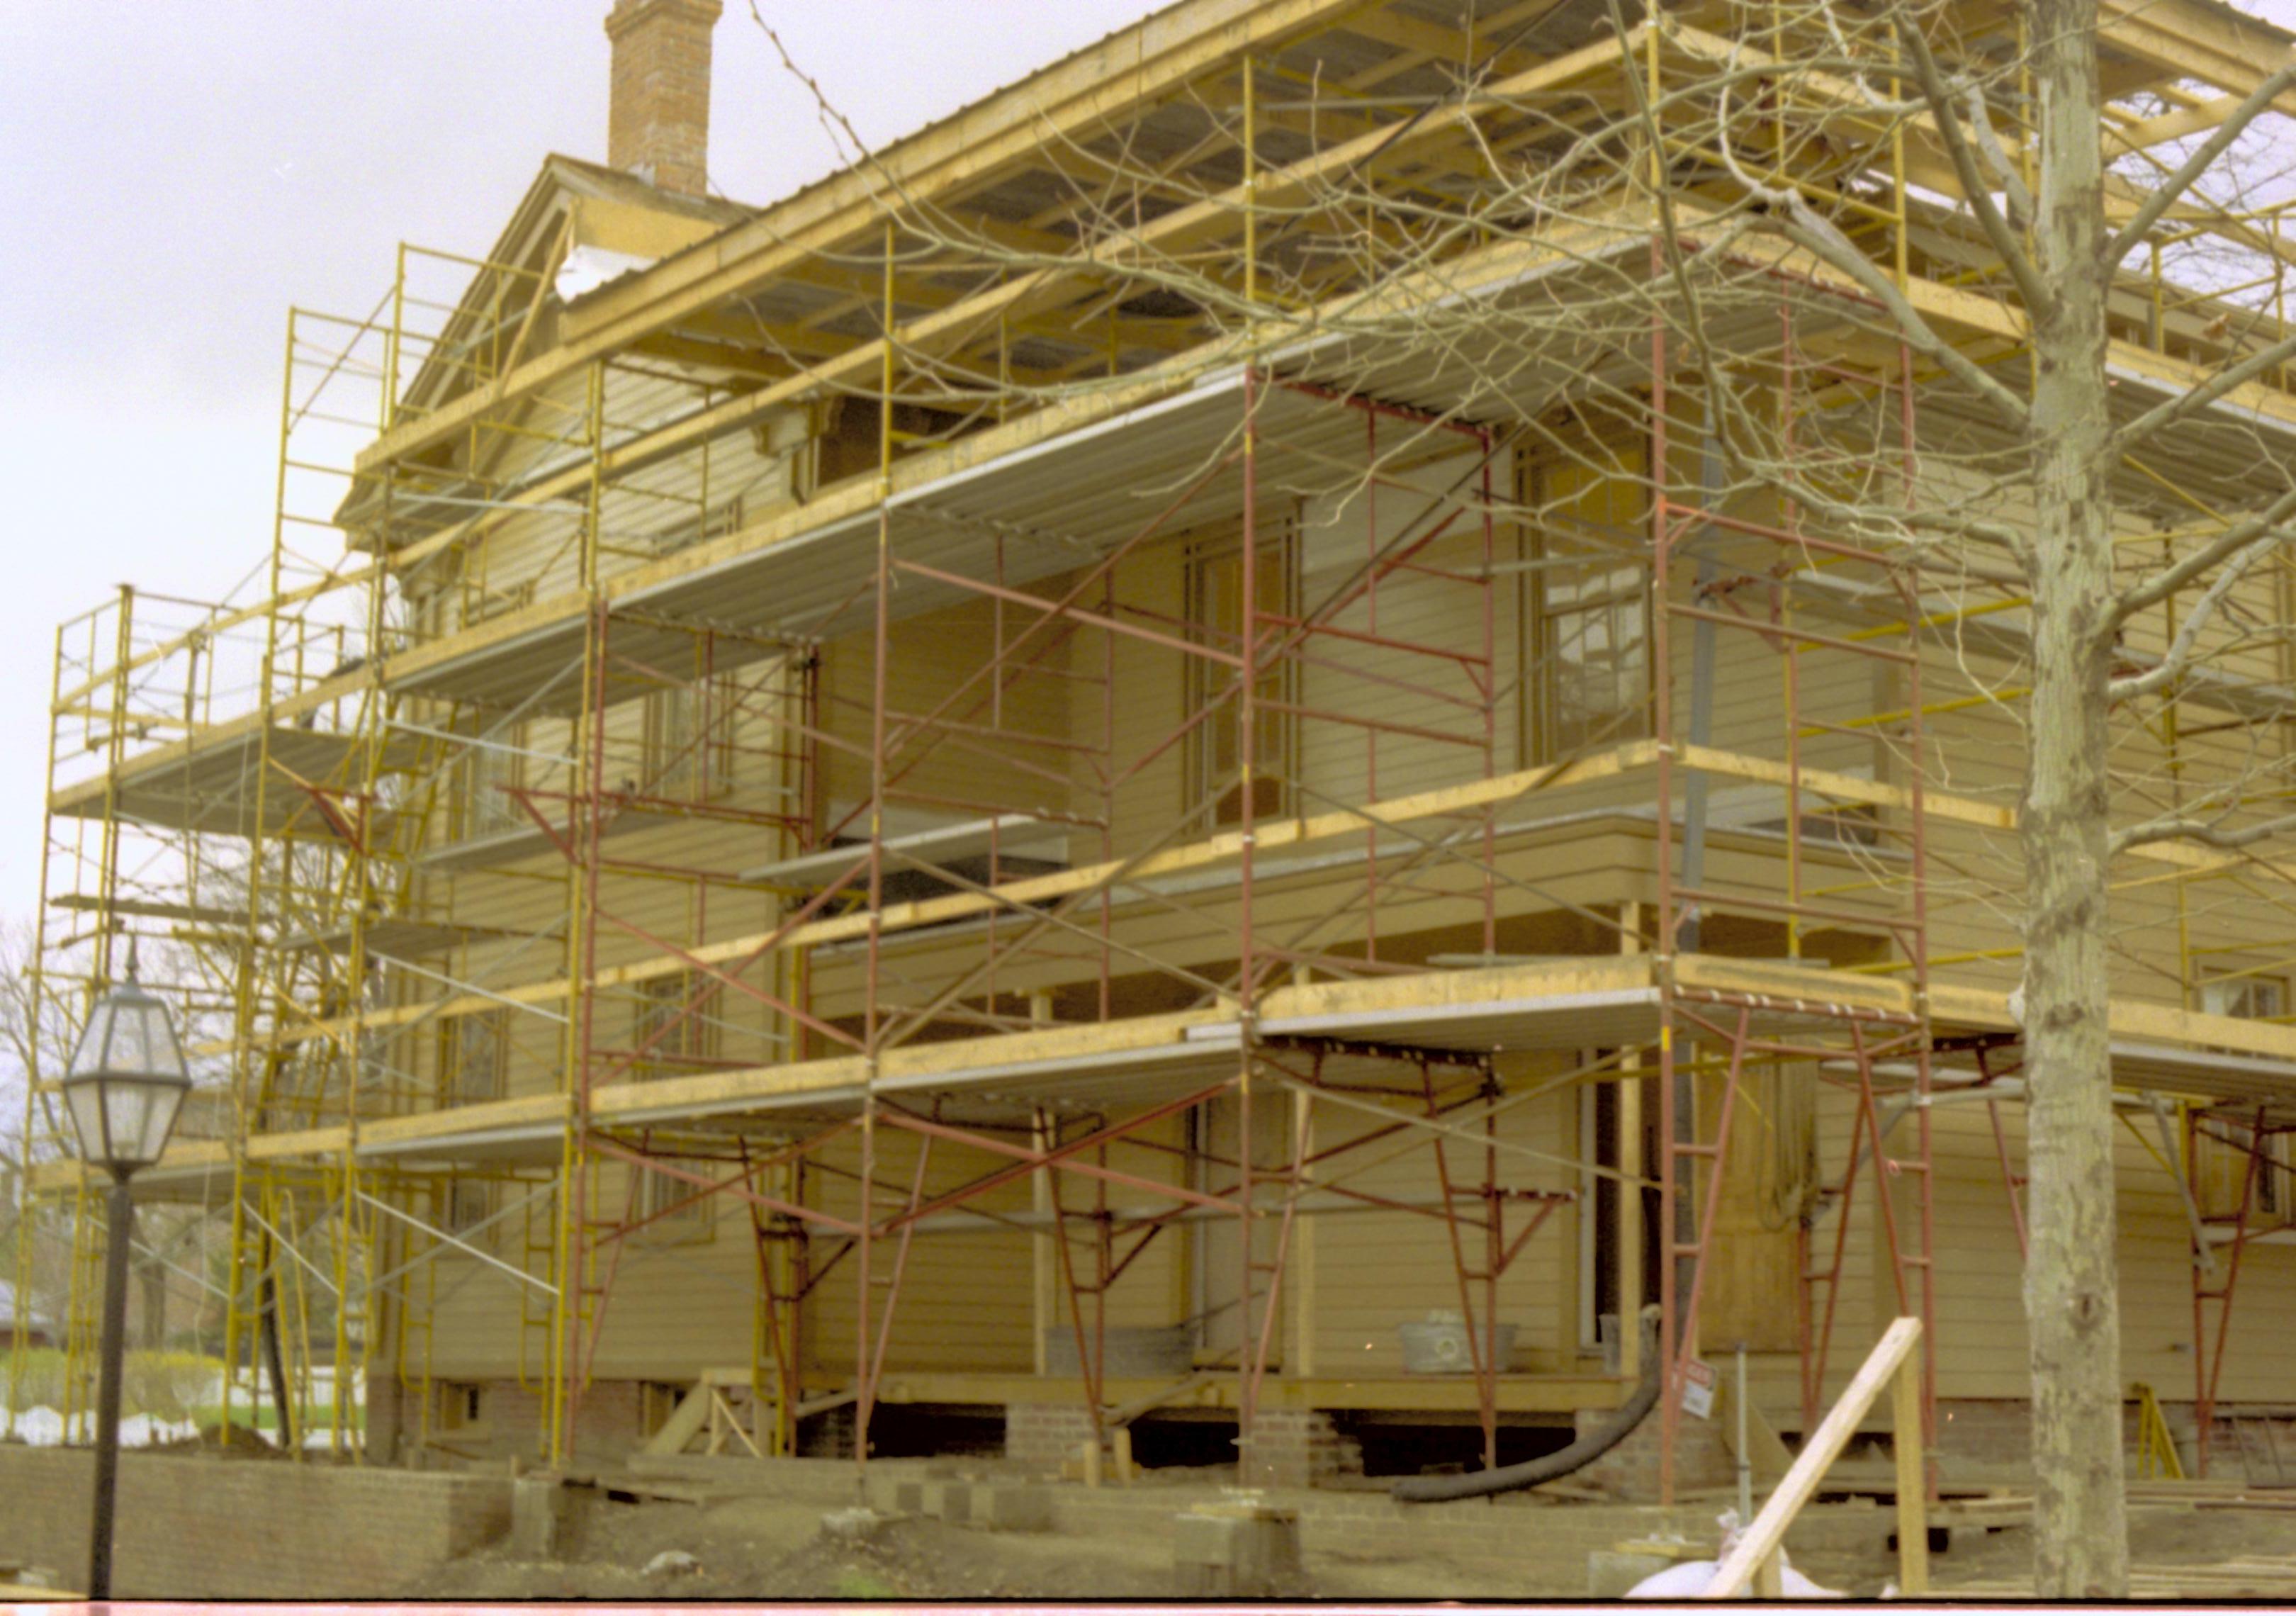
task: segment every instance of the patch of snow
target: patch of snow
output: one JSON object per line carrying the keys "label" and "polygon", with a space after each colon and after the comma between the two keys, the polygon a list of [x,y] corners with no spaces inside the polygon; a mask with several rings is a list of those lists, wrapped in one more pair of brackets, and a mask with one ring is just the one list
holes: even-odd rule
{"label": "patch of snow", "polygon": [[[57,1411],[44,1405],[7,1416],[0,1414],[0,1431],[12,1431],[15,1439],[29,1446],[45,1447],[92,1444],[95,1437],[95,1420],[92,1412],[81,1411],[69,1422]],[[192,1421],[172,1422],[138,1414],[120,1421],[119,1440],[123,1448],[138,1448],[168,1443],[197,1436],[199,1428]]]}
{"label": "patch of snow", "polygon": [[649,267],[656,259],[591,246],[576,246],[568,252],[554,279],[554,287],[562,304],[570,304],[629,274]]}
{"label": "patch of snow", "polygon": [[[1623,1595],[1629,1600],[1690,1599],[1702,1596],[1742,1535],[1743,1528],[1734,1509],[1717,1518],[1721,1533],[1716,1558],[1682,1562],[1642,1579]],[[1778,1552],[1783,1592],[1785,1598],[1837,1600],[1848,1597],[1843,1592],[1823,1587],[1792,1567],[1783,1547]]]}

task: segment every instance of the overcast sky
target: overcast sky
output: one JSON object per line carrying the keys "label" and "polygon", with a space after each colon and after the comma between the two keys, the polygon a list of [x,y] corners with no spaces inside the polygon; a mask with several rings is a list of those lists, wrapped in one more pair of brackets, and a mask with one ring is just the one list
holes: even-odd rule
{"label": "overcast sky", "polygon": [[[598,0],[0,0],[0,918],[29,915],[36,902],[45,707],[55,623],[101,601],[117,584],[211,600],[230,587],[268,546],[284,324],[288,306],[364,314],[388,285],[399,241],[476,254],[490,245],[549,152],[604,160],[609,50]],[[872,143],[901,135],[1156,8],[1145,0],[758,0],[794,54]],[[769,201],[839,166],[809,99],[782,67],[743,0],[728,0],[716,36],[711,171],[718,188],[739,201]]]}
{"label": "overcast sky", "polygon": [[[0,919],[29,915],[35,901],[45,707],[54,625],[128,579],[144,589],[213,599],[261,558],[268,546],[282,343],[287,307],[364,313],[388,285],[398,242],[483,252],[551,150],[603,160],[607,114],[603,0],[0,0]],[[899,135],[1156,8],[1143,0],[758,0],[796,57],[873,143]],[[729,0],[717,35],[711,168],[720,189],[742,201],[769,201],[837,166],[809,99],[781,67],[744,0]],[[2255,10],[2296,22],[2296,0],[2267,0]]]}

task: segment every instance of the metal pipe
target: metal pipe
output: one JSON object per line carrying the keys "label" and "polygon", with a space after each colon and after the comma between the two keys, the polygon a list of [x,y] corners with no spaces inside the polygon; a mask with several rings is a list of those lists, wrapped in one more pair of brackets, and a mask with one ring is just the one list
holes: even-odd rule
{"label": "metal pipe", "polygon": [[1652,1306],[1643,1309],[1641,1330],[1643,1375],[1636,1390],[1611,1423],[1557,1452],[1514,1465],[1468,1473],[1411,1477],[1398,1482],[1390,1489],[1390,1496],[1402,1502],[1437,1502],[1482,1497],[1529,1489],[1576,1472],[1612,1449],[1639,1428],[1658,1402],[1660,1390],[1667,1379],[1665,1355],[1658,1349],[1659,1307]]}

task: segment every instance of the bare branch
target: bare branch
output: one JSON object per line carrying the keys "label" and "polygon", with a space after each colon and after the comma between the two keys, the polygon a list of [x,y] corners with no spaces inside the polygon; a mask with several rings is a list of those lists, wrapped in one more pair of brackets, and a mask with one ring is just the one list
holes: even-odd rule
{"label": "bare branch", "polygon": [[2031,415],[2027,403],[1939,334],[1887,276],[1836,227],[1796,193],[1771,191],[1763,198],[1772,205],[1771,228],[1857,282],[1860,289],[1882,304],[1914,351],[1948,371],[1985,399],[2015,431],[2027,430]]}
{"label": "bare branch", "polygon": [[2216,168],[2219,160],[2251,124],[2284,94],[2296,86],[2296,63],[2274,71],[2227,116],[2210,135],[2156,187],[2150,192],[2131,217],[2106,245],[2103,264],[2109,270],[2121,261],[2177,201]]}
{"label": "bare branch", "polygon": [[1900,12],[1896,20],[1897,30],[1913,63],[1915,78],[1930,103],[1933,118],[1973,216],[2007,270],[2030,315],[2038,323],[2050,318],[2057,306],[2057,296],[2030,257],[2015,229],[1997,208],[1954,109],[1952,93],[1915,20]]}
{"label": "bare branch", "polygon": [[2123,828],[2114,833],[2110,842],[2111,851],[2116,855],[2141,846],[2173,841],[2194,843],[2225,850],[2239,850],[2296,828],[2296,814],[2292,814],[2229,830],[2216,822],[2187,816],[2162,817]]}
{"label": "bare branch", "polygon": [[2296,513],[2296,488],[2284,492],[2261,510],[2234,524],[2202,548],[2120,595],[2110,619],[2114,626],[2125,622],[2135,613],[2161,603],[2177,590],[2263,538],[2286,542],[2296,537],[2281,530],[2283,523]]}
{"label": "bare branch", "polygon": [[2278,541],[2277,534],[2265,533],[2232,555],[2183,622],[2176,638],[2159,663],[2143,674],[2112,681],[2108,686],[2109,698],[2116,702],[2155,693],[2182,677],[2192,663],[2201,636],[2253,562],[2269,551]]}
{"label": "bare branch", "polygon": [[2222,371],[2187,391],[2175,395],[2116,431],[2111,447],[2114,455],[2128,453],[2130,447],[2176,422],[2201,413],[2236,389],[2260,375],[2296,359],[2296,333],[2291,333]]}

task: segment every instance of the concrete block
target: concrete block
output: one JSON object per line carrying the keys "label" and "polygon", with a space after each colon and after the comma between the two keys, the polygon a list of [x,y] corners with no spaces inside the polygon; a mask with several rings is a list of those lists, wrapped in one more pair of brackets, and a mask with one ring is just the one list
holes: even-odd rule
{"label": "concrete block", "polygon": [[952,1525],[968,1525],[972,1520],[972,1488],[962,1481],[928,1480],[921,1484],[921,1497],[918,1513]]}
{"label": "concrete block", "polygon": [[585,1499],[554,1475],[521,1477],[512,1483],[510,1549],[519,1558],[537,1561],[571,1560],[578,1552]]}
{"label": "concrete block", "polygon": [[1300,1592],[1304,1583],[1298,1512],[1250,1504],[1201,1505],[1177,1517],[1173,1539],[1177,1590],[1183,1598],[1269,1598]]}
{"label": "concrete block", "polygon": [[869,1508],[885,1515],[916,1515],[923,1513],[923,1493],[926,1483],[920,1477],[881,1471],[873,1466],[867,1474],[865,1485],[865,1496]]}
{"label": "concrete block", "polygon": [[1050,1531],[1054,1524],[1052,1500],[1045,1488],[1018,1485],[993,1485],[975,1489],[971,1496],[972,1524],[995,1530],[1017,1531]]}

